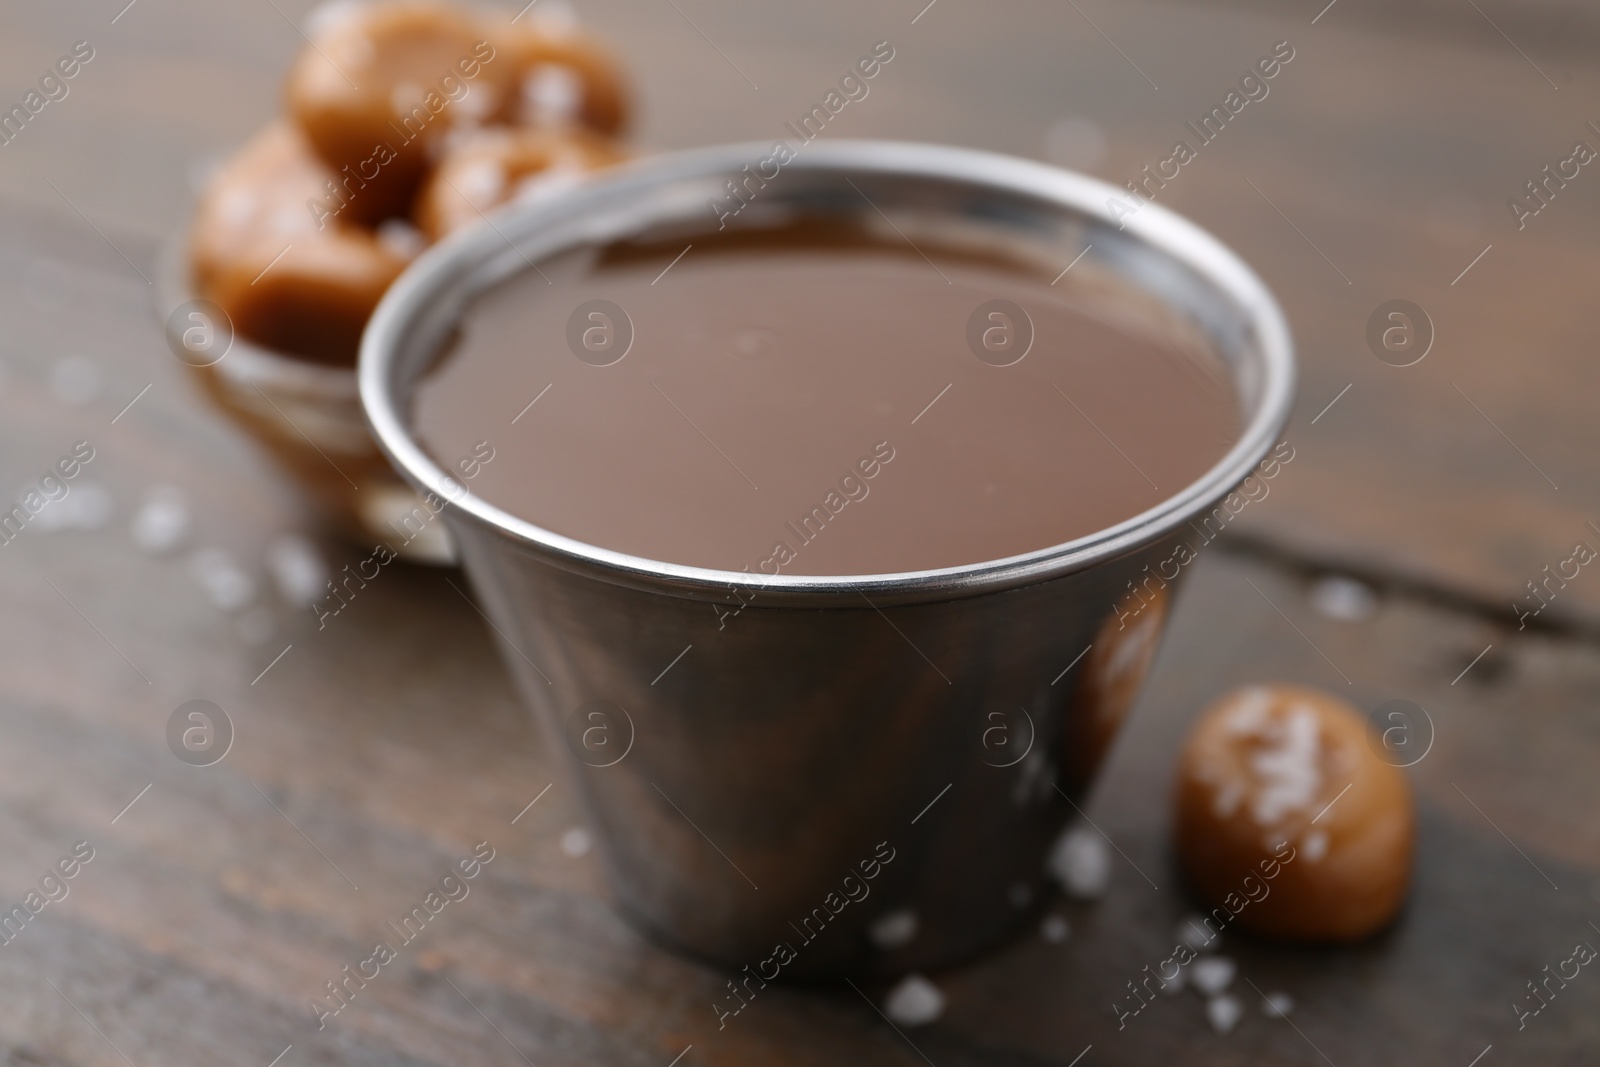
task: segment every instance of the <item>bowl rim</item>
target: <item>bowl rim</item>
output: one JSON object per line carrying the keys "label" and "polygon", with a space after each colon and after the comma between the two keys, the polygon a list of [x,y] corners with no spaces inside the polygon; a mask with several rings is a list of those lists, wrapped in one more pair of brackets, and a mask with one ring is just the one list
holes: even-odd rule
{"label": "bowl rim", "polygon": [[1259,360],[1259,398],[1236,442],[1204,474],[1143,512],[1083,537],[1017,555],[944,568],[862,575],[772,574],[670,563],[589,544],[518,517],[471,493],[429,456],[411,434],[406,411],[410,382],[397,389],[397,367],[420,317],[444,295],[460,295],[475,269],[506,250],[582,217],[679,182],[733,174],[771,151],[766,143],[734,143],[646,157],[597,174],[561,197],[500,210],[490,221],[455,234],[414,261],[383,297],[363,336],[357,371],[362,405],[375,439],[397,469],[418,489],[444,500],[447,513],[456,513],[549,563],[618,584],[725,600],[730,588],[753,590],[767,602],[871,604],[931,601],[1017,588],[1080,571],[1162,540],[1242,482],[1278,439],[1292,411],[1296,373],[1292,338],[1283,312],[1260,277],[1220,240],[1176,213],[1145,200],[1134,215],[1119,218],[1109,204],[1130,194],[1098,179],[1022,158],[960,147],[902,142],[839,139],[808,144],[784,170],[950,181],[1040,200],[1092,221],[1117,227],[1165,257],[1186,266],[1232,300],[1251,333]]}

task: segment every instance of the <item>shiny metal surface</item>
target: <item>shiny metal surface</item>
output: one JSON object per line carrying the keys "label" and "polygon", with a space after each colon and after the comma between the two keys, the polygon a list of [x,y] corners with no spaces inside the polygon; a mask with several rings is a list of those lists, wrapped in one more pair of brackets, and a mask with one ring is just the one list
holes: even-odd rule
{"label": "shiny metal surface", "polygon": [[[1026,555],[935,571],[840,578],[724,572],[655,562],[572,541],[508,514],[469,492],[422,452],[407,430],[408,385],[432,360],[474,295],[565,247],[619,236],[704,233],[728,178],[771,153],[768,145],[739,145],[657,157],[612,173],[555,202],[513,210],[430,251],[392,288],[366,332],[359,374],[362,399],[377,440],[408,481],[442,498],[469,575],[549,743],[563,747],[599,839],[619,907],[650,933],[755,978],[905,971],[972,955],[1021,927],[1043,895],[1044,856],[1132,703],[1181,574],[1144,584],[1190,531],[1266,454],[1286,422],[1293,389],[1293,349],[1281,312],[1256,275],[1211,236],[1155,204],[1118,226],[1105,205],[1118,190],[1082,176],[994,154],[922,145],[838,141],[806,145],[733,223],[752,226],[796,211],[887,220],[911,237],[982,242],[1063,266],[1092,244],[1083,265],[1149,295],[1175,318],[1208,336],[1227,361],[1247,420],[1238,444],[1197,482],[1145,513],[1090,537]],[[915,936],[887,949],[868,935],[875,921],[902,909],[916,914]]]}

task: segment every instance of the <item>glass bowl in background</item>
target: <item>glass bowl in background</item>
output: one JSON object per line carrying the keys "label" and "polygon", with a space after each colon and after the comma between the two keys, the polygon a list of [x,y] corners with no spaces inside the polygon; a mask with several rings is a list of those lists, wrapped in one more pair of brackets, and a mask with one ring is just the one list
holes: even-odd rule
{"label": "glass bowl in background", "polygon": [[453,566],[457,550],[444,523],[432,522],[433,513],[418,494],[399,478],[372,438],[361,408],[355,367],[333,367],[280,353],[235,336],[225,311],[195,293],[188,258],[188,228],[168,239],[158,256],[155,298],[170,348],[186,366],[199,390],[239,428],[261,445],[315,503],[338,535],[366,549],[381,541],[409,562]]}

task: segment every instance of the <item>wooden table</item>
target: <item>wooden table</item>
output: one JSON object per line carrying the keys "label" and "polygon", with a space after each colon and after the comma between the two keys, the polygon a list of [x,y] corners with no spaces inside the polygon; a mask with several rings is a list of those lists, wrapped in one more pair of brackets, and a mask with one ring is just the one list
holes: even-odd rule
{"label": "wooden table", "polygon": [[[1600,1053],[1600,976],[1584,973],[1520,1033],[1510,1005],[1580,940],[1600,945],[1600,578],[1585,571],[1520,632],[1511,603],[1580,539],[1600,546],[1595,281],[1600,265],[1600,172],[1588,166],[1519,231],[1506,201],[1580,139],[1600,147],[1596,19],[1575,3],[1418,3],[1399,16],[1375,0],[1281,4],[1043,3],[812,3],[752,9],[719,0],[595,0],[582,14],[619,44],[637,75],[647,147],[776,136],[876,40],[891,40],[897,56],[836,134],[938,140],[1064,159],[1120,183],[1159,158],[1275,42],[1289,40],[1296,59],[1160,197],[1212,229],[1262,270],[1290,311],[1304,358],[1293,465],[1195,569],[1153,677],[1088,809],[1123,854],[1106,900],[1058,907],[1073,929],[1064,945],[1030,939],[936,979],[950,1002],[940,1023],[901,1035],[853,990],[774,990],[720,1033],[712,1007],[726,976],[652,947],[605,904],[593,860],[560,847],[579,817],[511,691],[480,617],[439,571],[393,569],[326,629],[264,588],[252,613],[217,610],[190,574],[194,548],[223,547],[261,582],[266,545],[311,522],[275,470],[199,403],[162,341],[141,274],[184,213],[190,177],[269,115],[307,3],[82,0],[6,8],[0,53],[7,102],[81,38],[97,57],[0,157],[0,466],[6,492],[20,492],[81,439],[97,453],[79,480],[108,490],[114,514],[98,531],[28,532],[0,549],[0,900],[17,903],[78,840],[95,849],[69,890],[0,950],[0,1052],[8,1064],[840,1064],[1500,1064],[1592,1064]],[[1369,945],[1333,951],[1291,950],[1230,938],[1244,980],[1296,998],[1293,1026],[1250,1009],[1234,1034],[1213,1034],[1192,994],[1161,1003],[1119,1033],[1110,1006],[1189,908],[1168,853],[1168,780],[1189,717],[1227,686],[1266,678],[1321,685],[1367,707],[1400,696],[1427,707],[1437,730],[1432,751],[1411,770],[1422,819],[1417,881],[1403,921]],[[472,888],[319,1033],[306,1003],[480,840],[497,854]],[[1438,331],[1427,359],[1401,369],[1376,360],[1363,337],[1372,310],[1396,297],[1422,304]],[[198,697],[223,706],[237,733],[226,759],[203,769],[175,760],[164,735],[173,708]],[[163,558],[133,547],[129,517],[153,485],[181,487],[196,514],[189,550]],[[1357,573],[1382,595],[1375,618],[1343,623],[1312,610],[1307,583],[1326,573]]]}

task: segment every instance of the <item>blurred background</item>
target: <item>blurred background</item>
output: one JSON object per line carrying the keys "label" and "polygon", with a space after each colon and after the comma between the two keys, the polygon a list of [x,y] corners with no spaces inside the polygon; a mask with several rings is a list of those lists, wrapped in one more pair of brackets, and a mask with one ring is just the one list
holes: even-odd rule
{"label": "blurred background", "polygon": [[[1158,198],[1208,228],[1258,269],[1289,312],[1303,367],[1289,466],[1192,571],[1155,670],[1086,810],[1118,848],[1109,896],[1063,907],[1065,942],[1027,941],[937,978],[949,1001],[943,1021],[906,1039],[854,991],[774,991],[724,1032],[714,1024],[726,976],[655,949],[608,911],[575,803],[561,792],[459,575],[398,567],[320,629],[304,593],[362,555],[325,536],[283,474],[207,406],[165,343],[151,284],[160,248],[182,229],[203,176],[274,115],[311,6],[303,0],[61,0],[47,5],[0,0],[0,104],[9,110],[80,40],[95,57],[0,153],[0,490],[18,499],[82,440],[93,448],[68,497],[0,548],[0,904],[18,901],[77,840],[94,846],[70,893],[0,948],[0,1063],[642,1064],[1138,1064],[1179,1055],[1188,1063],[1592,1063],[1600,1047],[1600,978],[1584,973],[1520,1031],[1511,1005],[1578,941],[1600,942],[1600,579],[1586,569],[1539,600],[1529,591],[1585,543],[1600,548],[1595,280],[1600,272],[1600,169],[1529,190],[1585,143],[1600,150],[1600,8],[1572,0],[1267,0],[732,4],[726,0],[590,0],[564,7],[615,47],[633,80],[641,151],[780,137],[878,40],[896,57],[824,135],[947,142],[1051,161],[1122,185],[1157,163],[1280,41],[1295,57]],[[1110,1006],[1145,963],[1161,959],[1187,903],[1168,852],[1170,769],[1192,713],[1232,685],[1276,679],[1322,686],[1367,709],[1401,698],[1427,709],[1427,753],[1409,768],[1422,819],[1417,879],[1406,914],[1374,943],[1326,952],[1229,943],[1252,983],[1294,995],[1292,1025],[1252,1010],[1232,1034],[1214,1034],[1195,998],[1182,996],[1120,1033]],[[306,1004],[457,859],[486,839],[497,852],[472,894],[323,1031]],[[225,711],[232,748],[204,769],[176,760],[164,730],[174,709],[198,698]],[[1369,342],[1369,323],[1396,299],[1416,305],[1425,355],[1413,363]]]}

